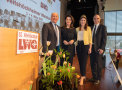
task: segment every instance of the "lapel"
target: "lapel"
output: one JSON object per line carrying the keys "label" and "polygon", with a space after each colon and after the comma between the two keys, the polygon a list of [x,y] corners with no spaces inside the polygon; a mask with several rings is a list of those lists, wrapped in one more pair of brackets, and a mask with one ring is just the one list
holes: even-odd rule
{"label": "lapel", "polygon": [[100,30],[100,23],[97,29],[96,34],[97,36],[98,34],[98,33]]}
{"label": "lapel", "polygon": [[92,27],[91,25],[91,30],[93,31],[94,24]]}
{"label": "lapel", "polygon": [[61,31],[59,26],[57,25],[59,32],[60,38],[61,36]]}
{"label": "lapel", "polygon": [[57,39],[54,27],[52,23],[53,22],[50,22],[50,26],[51,30],[55,33],[55,36]]}
{"label": "lapel", "polygon": [[[57,40],[57,38],[54,27],[53,26],[52,22],[48,23],[50,24],[51,30],[55,33],[55,37]],[[57,25],[59,31],[59,35],[60,41],[61,43],[61,31],[59,26]]]}
{"label": "lapel", "polygon": [[55,30],[53,26],[52,22],[48,23],[50,24],[51,30],[53,30],[55,33]]}

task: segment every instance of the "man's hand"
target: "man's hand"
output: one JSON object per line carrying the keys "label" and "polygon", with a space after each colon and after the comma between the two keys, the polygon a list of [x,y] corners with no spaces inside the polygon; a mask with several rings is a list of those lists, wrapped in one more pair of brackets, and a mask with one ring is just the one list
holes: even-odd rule
{"label": "man's hand", "polygon": [[99,54],[103,54],[104,51],[102,49],[98,49],[99,53]]}

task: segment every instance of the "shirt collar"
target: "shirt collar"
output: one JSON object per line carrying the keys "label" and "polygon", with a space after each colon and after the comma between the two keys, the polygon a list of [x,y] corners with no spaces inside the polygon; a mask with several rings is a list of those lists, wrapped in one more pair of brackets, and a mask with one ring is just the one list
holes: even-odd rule
{"label": "shirt collar", "polygon": [[94,23],[94,27],[96,25],[97,28],[99,25],[100,24],[95,24]]}
{"label": "shirt collar", "polygon": [[54,28],[56,26],[54,25],[58,25],[56,24],[52,22],[51,22]]}

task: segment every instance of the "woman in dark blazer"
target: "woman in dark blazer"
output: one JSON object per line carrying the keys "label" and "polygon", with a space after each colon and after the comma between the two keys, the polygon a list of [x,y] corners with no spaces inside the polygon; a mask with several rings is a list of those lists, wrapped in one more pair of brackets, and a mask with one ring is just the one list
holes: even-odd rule
{"label": "woman in dark blazer", "polygon": [[[61,28],[61,32],[62,44],[62,49],[64,49],[64,50],[69,52],[70,53],[69,57],[68,62],[71,63],[72,66],[73,61],[73,57],[75,52],[74,51],[74,46],[75,48],[74,43],[76,41],[77,37],[76,30],[73,26],[74,22],[74,18],[70,15],[67,15],[65,18],[65,25]],[[61,65],[63,65],[63,59],[61,59]]]}

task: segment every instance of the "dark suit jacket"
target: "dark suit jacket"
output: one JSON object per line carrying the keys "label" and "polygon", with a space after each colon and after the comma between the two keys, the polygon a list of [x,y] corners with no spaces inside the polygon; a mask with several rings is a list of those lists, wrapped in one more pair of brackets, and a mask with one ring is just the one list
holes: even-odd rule
{"label": "dark suit jacket", "polygon": [[[43,25],[42,32],[42,40],[43,50],[41,50],[45,53],[47,50],[47,41],[50,41],[51,43],[49,47],[48,48],[49,50],[53,50],[56,49],[57,38],[55,32],[54,28],[52,23],[50,22],[51,23],[46,23]],[[59,27],[60,26],[58,26],[60,37],[61,38],[61,31]],[[61,39],[60,40],[61,43]]]}
{"label": "dark suit jacket", "polygon": [[[106,26],[99,24],[99,26],[98,26],[95,36],[96,34],[96,43],[94,43],[95,49],[97,51],[99,49],[105,50],[106,43],[107,37],[107,33]],[[91,27],[92,29],[93,31],[93,26]]]}

